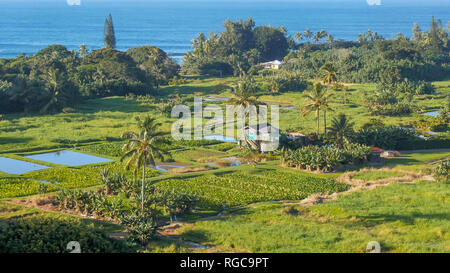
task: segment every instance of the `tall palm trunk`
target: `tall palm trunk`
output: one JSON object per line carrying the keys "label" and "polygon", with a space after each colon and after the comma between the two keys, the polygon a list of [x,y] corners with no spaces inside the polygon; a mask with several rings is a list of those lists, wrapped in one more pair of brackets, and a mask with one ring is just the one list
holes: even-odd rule
{"label": "tall palm trunk", "polygon": [[327,112],[328,111],[324,110],[324,134],[326,137],[327,133],[327,118],[326,116]]}
{"label": "tall palm trunk", "polygon": [[144,157],[143,171],[142,176],[141,195],[141,205],[142,215],[144,215],[144,189],[145,179],[146,163],[147,161],[145,156]]}
{"label": "tall palm trunk", "polygon": [[317,136],[319,136],[320,132],[320,110],[318,109],[316,110],[317,124]]}

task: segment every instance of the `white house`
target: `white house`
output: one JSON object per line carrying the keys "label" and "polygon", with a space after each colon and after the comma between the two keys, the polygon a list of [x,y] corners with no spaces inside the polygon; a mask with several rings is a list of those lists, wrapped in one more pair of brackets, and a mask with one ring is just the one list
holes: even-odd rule
{"label": "white house", "polygon": [[276,60],[272,61],[263,63],[258,64],[266,69],[280,69],[284,64],[284,63],[278,60]]}
{"label": "white house", "polygon": [[279,145],[279,129],[269,124],[260,124],[255,127],[251,126],[247,126],[245,129],[245,139],[248,144],[252,149],[261,151],[262,152],[266,152],[273,151],[277,149]]}

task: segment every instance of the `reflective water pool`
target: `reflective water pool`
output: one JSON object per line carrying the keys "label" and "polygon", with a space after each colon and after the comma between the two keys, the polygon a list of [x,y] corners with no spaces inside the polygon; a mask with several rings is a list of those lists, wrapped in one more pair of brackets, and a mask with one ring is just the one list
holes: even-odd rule
{"label": "reflective water pool", "polygon": [[181,168],[186,166],[170,165],[157,165],[153,168],[163,172],[168,172],[170,168],[171,169],[176,168]]}
{"label": "reflective water pool", "polygon": [[236,142],[236,139],[231,137],[222,136],[216,135],[207,135],[209,136],[204,136],[204,139],[209,140],[216,140],[226,142]]}
{"label": "reflective water pool", "polygon": [[423,113],[423,115],[435,117],[437,117],[441,114],[440,113],[439,111],[432,111],[434,112],[429,112]]}
{"label": "reflective water pool", "polygon": [[50,168],[49,167],[33,163],[2,157],[0,157],[0,171],[3,172],[11,174],[18,174],[16,175],[22,174],[33,171]]}
{"label": "reflective water pool", "polygon": [[222,97],[214,96],[210,96],[206,98],[203,98],[203,101],[225,101],[230,100],[230,98]]}
{"label": "reflective water pool", "polygon": [[113,161],[113,160],[82,153],[67,150],[65,151],[61,151],[36,155],[26,156],[28,158],[58,164],[75,167],[75,166],[79,166],[98,163],[102,163],[109,162]]}

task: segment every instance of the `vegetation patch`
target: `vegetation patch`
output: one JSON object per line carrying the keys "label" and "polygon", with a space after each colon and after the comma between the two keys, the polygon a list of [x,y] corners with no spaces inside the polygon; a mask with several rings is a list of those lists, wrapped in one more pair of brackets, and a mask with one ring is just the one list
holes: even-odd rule
{"label": "vegetation patch", "polygon": [[447,215],[450,192],[450,185],[428,182],[421,182],[413,184],[397,184],[368,191],[355,192],[341,197],[337,200],[320,205],[301,209],[300,215],[282,213],[290,210],[291,205],[269,204],[259,204],[217,219],[198,222],[191,226],[184,226],[180,232],[183,239],[233,251],[293,253],[306,252],[348,252],[365,253],[368,241],[380,241],[382,252],[448,252],[450,240],[445,231],[450,229],[450,220]]}
{"label": "vegetation patch", "polygon": [[158,182],[156,186],[167,189],[172,189],[179,192],[195,194],[201,198],[200,203],[202,207],[219,209],[223,207],[235,207],[245,205],[256,202],[275,200],[299,200],[304,198],[313,193],[330,193],[343,191],[349,188],[346,184],[336,182],[332,179],[315,177],[302,173],[294,174],[280,171],[250,172],[239,171],[231,174],[217,175],[208,175],[181,180],[177,179],[169,179]]}
{"label": "vegetation patch", "polygon": [[34,179],[20,178],[22,177],[13,178],[9,177],[5,177],[0,179],[0,199],[18,197],[32,195],[36,194],[40,191],[40,193],[44,193],[48,191],[56,190],[58,188],[53,185],[44,185],[40,182]]}
{"label": "vegetation patch", "polygon": [[122,241],[111,239],[103,229],[92,225],[86,224],[79,220],[65,217],[51,217],[39,216],[29,217],[8,222],[4,225],[0,225],[0,253],[68,253],[67,244],[71,241],[79,241],[82,253],[105,253],[128,252],[130,251],[129,247]]}
{"label": "vegetation patch", "polygon": [[[119,163],[110,163],[110,164],[98,166],[90,166],[78,168],[53,168],[40,171],[33,172],[26,174],[26,176],[35,179],[39,180],[43,180],[51,182],[57,182],[59,186],[66,188],[81,188],[93,186],[101,184],[100,175],[100,171],[104,169],[109,169],[113,171],[121,173],[125,173],[129,178],[133,177],[132,171],[125,171],[123,164]],[[148,168],[146,171],[146,177],[153,177],[158,175],[158,173],[155,169]]]}

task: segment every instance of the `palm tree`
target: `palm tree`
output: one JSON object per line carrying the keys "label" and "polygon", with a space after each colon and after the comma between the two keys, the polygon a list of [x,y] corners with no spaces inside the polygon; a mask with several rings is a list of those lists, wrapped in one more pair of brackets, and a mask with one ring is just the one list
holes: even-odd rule
{"label": "palm tree", "polygon": [[295,35],[295,39],[299,42],[303,39],[303,35],[301,33],[297,32]]}
{"label": "palm tree", "polygon": [[328,45],[329,43],[331,45],[332,44],[334,40],[334,36],[331,34],[329,34],[327,38]]}
{"label": "palm tree", "polygon": [[93,76],[94,80],[95,80],[100,82],[100,86],[103,86],[104,82],[107,78],[105,73],[104,73],[103,69],[102,69],[99,67],[97,67],[97,69],[95,73],[94,74],[94,78]]}
{"label": "palm tree", "polygon": [[320,32],[316,32],[314,35],[314,41],[315,43],[319,43],[320,39],[321,39],[320,36]]}
{"label": "palm tree", "polygon": [[164,155],[166,152],[160,146],[168,142],[163,137],[163,133],[159,131],[159,127],[161,124],[156,122],[152,117],[147,116],[143,119],[136,117],[137,123],[139,129],[139,133],[131,132],[126,132],[122,134],[122,138],[128,139],[128,142],[124,145],[122,149],[125,153],[120,160],[123,160],[129,158],[126,164],[126,169],[128,170],[134,166],[135,174],[142,168],[141,202],[142,210],[142,214],[144,214],[144,195],[145,173],[147,165],[154,167],[155,165],[155,159],[164,159]]}
{"label": "palm tree", "polygon": [[331,125],[328,129],[329,129],[329,135],[335,139],[336,143],[337,144],[341,147],[343,146],[344,142],[348,141],[348,139],[352,134],[354,132],[353,128],[355,123],[351,121],[346,115],[341,113],[336,117],[332,120],[332,124]]}
{"label": "palm tree", "polygon": [[335,110],[331,108],[329,102],[330,104],[330,99],[332,95],[333,94],[329,92],[329,88],[327,88],[324,95],[322,103],[322,108],[324,112],[324,131],[325,137],[327,134],[327,111],[333,111]]}
{"label": "palm tree", "polygon": [[337,73],[336,69],[332,63],[325,63],[320,69],[321,72],[322,70],[323,75],[322,77],[325,83],[329,85],[337,81]]}
{"label": "palm tree", "polygon": [[[255,106],[259,104],[258,99],[253,95],[256,91],[256,85],[253,78],[246,75],[238,84],[237,88],[235,90],[235,96],[229,101],[236,107],[240,107],[243,112],[247,108],[253,105]],[[245,136],[245,123],[242,129],[242,135]],[[245,118],[250,114],[247,111]]]}
{"label": "palm tree", "polygon": [[308,27],[304,32],[304,36],[305,38],[310,39],[311,38],[313,34],[309,29]]}
{"label": "palm tree", "polygon": [[257,103],[257,99],[254,95],[255,92],[257,87],[255,82],[253,78],[249,76],[244,76],[239,82],[236,88],[235,89],[235,95],[230,101],[233,105],[247,107],[251,105],[256,105]]}
{"label": "palm tree", "polygon": [[88,51],[86,46],[83,42],[83,44],[81,44],[79,51],[80,56],[82,57],[88,54]]}
{"label": "palm tree", "polygon": [[328,94],[327,90],[323,88],[323,86],[319,83],[315,83],[313,87],[305,95],[307,102],[302,108],[303,108],[303,115],[307,115],[312,112],[314,111],[316,115],[317,125],[317,135],[319,135],[320,131],[320,111],[322,108],[324,104],[324,102],[327,102],[329,94]]}
{"label": "palm tree", "polygon": [[60,96],[60,91],[62,84],[63,79],[62,75],[59,71],[58,69],[50,69],[47,73],[45,77],[44,77],[46,82],[47,88],[47,90],[49,94],[49,100],[40,110],[41,113],[45,113],[53,106],[57,105],[58,103],[59,98],[63,98]]}

